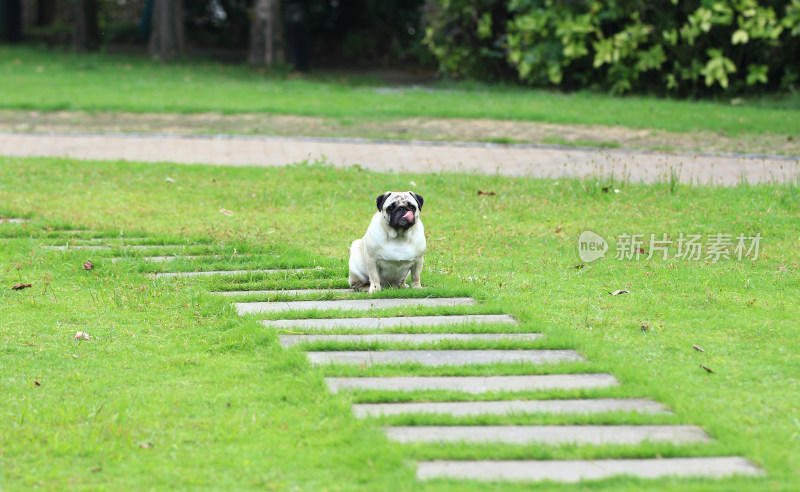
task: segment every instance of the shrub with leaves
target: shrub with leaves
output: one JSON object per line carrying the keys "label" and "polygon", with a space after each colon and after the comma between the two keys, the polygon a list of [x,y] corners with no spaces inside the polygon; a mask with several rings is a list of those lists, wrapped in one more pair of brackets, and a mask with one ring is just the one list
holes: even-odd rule
{"label": "shrub with leaves", "polygon": [[758,89],[793,88],[800,70],[800,0],[761,2],[754,0],[705,0],[697,1],[655,0],[648,2],[633,0],[510,0],[505,2],[489,0],[442,0],[429,2],[425,42],[439,61],[441,71],[449,75],[496,79],[510,74],[525,83],[538,86],[559,86],[564,88],[595,87],[621,93],[646,91],[687,95],[718,92],[738,93]]}

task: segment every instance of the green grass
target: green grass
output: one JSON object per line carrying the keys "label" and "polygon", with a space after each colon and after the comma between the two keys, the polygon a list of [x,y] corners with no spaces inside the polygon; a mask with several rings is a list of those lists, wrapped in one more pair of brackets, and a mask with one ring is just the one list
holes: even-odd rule
{"label": "green grass", "polygon": [[10,109],[157,112],[273,113],[322,116],[340,118],[343,125],[401,117],[453,117],[519,120],[555,123],[622,126],[684,132],[708,130],[733,136],[744,133],[800,135],[800,98],[796,95],[761,98],[735,106],[726,101],[680,101],[643,97],[620,98],[586,92],[567,94],[508,86],[488,86],[472,83],[440,83],[431,88],[409,88],[388,92],[376,91],[377,82],[369,79],[331,76],[293,78],[280,73],[264,73],[245,67],[195,61],[165,65],[132,56],[92,55],[80,56],[31,48],[30,47],[0,47],[0,108]]}
{"label": "green grass", "polygon": [[[614,183],[621,193],[604,193],[602,180],[538,180],[449,174],[403,175],[306,165],[269,169],[0,158],[0,217],[30,217],[30,224],[0,224],[0,395],[0,488],[7,490],[49,489],[388,490],[554,490],[551,484],[479,484],[442,481],[420,484],[414,480],[414,460],[432,458],[561,458],[744,455],[770,474],[760,479],[646,481],[622,478],[562,487],[558,490],[669,490],[674,491],[795,490],[800,477],[800,372],[799,189],[797,184],[724,188]],[[373,197],[384,190],[410,188],[426,197],[423,218],[429,237],[422,291],[382,290],[380,297],[472,295],[481,303],[441,311],[452,313],[509,313],[521,322],[507,331],[545,333],[543,340],[513,344],[514,348],[577,348],[588,361],[558,366],[510,364],[455,368],[406,365],[383,367],[309,367],[301,348],[281,349],[275,332],[259,324],[266,316],[237,316],[229,299],[210,293],[216,290],[346,286],[347,244],[363,234],[374,207]],[[674,415],[517,416],[454,418],[427,416],[359,421],[351,415],[352,401],[405,401],[513,398],[515,394],[468,395],[446,392],[329,394],[323,376],[519,374],[585,371],[612,373],[622,386],[607,389],[527,392],[523,398],[647,397],[668,405]],[[625,422],[699,424],[715,439],[711,444],[684,446],[509,446],[395,445],[381,435],[382,424],[596,424]],[[576,237],[587,228],[610,238],[619,234],[762,233],[762,250],[758,261],[622,261],[609,257],[578,269]],[[313,267],[308,272],[193,279],[154,279],[147,271],[269,267]],[[219,254],[211,261],[142,264],[137,258],[170,251],[130,252],[123,244],[182,244],[187,254]],[[83,242],[101,236],[111,249],[52,251],[41,246]],[[429,308],[371,311],[385,315],[433,313]],[[480,348],[486,344],[449,341],[439,347]],[[313,311],[308,316],[356,316],[355,312]],[[470,325],[463,331],[498,331],[500,327]],[[78,344],[72,336],[86,330],[93,338]],[[322,351],[366,346],[323,344]],[[166,169],[182,186],[163,183]],[[365,298],[367,294],[336,294],[328,298]],[[31,289],[12,291],[10,285],[31,282]],[[97,265],[89,272],[80,267],[89,258]],[[616,289],[631,290],[629,295],[609,296]],[[247,300],[286,299],[254,295]],[[111,263],[113,255],[131,260]]]}

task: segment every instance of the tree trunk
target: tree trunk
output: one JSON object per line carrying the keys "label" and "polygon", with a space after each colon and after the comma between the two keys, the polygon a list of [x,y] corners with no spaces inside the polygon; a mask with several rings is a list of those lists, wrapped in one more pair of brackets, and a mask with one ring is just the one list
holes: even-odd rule
{"label": "tree trunk", "polygon": [[251,21],[250,44],[249,63],[269,68],[285,60],[283,41],[283,25],[281,17],[280,0],[256,0]]}
{"label": "tree trunk", "polygon": [[38,0],[36,12],[36,25],[41,27],[44,26],[50,26],[54,22],[56,15],[55,4],[55,0]]}
{"label": "tree trunk", "polygon": [[149,48],[152,55],[163,61],[173,60],[185,52],[185,40],[183,0],[155,0],[153,8],[152,25]]}
{"label": "tree trunk", "polygon": [[19,43],[22,39],[22,8],[20,0],[6,0],[0,2],[0,7],[3,11],[0,14],[0,19],[2,19],[2,26],[0,26],[0,35],[7,41],[11,43]]}
{"label": "tree trunk", "polygon": [[100,45],[100,38],[98,20],[98,0],[73,0],[73,48],[78,52],[84,52],[97,50]]}

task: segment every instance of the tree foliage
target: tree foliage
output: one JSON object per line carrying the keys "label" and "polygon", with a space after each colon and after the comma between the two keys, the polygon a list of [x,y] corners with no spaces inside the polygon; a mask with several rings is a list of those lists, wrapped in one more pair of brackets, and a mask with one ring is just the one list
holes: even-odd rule
{"label": "tree foliage", "polygon": [[747,0],[561,0],[443,0],[429,2],[425,42],[436,57],[441,71],[448,75],[495,79],[514,77],[530,85],[568,88],[597,87],[616,93],[651,91],[686,95],[717,92],[739,93],[756,89],[793,87],[800,72],[800,0],[767,1]]}

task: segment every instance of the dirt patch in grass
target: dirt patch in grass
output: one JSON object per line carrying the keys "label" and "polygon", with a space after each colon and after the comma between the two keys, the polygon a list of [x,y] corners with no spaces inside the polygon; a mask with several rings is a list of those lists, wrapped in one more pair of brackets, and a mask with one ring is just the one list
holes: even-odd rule
{"label": "dirt patch in grass", "polygon": [[502,120],[425,118],[372,120],[357,118],[343,119],[294,115],[248,114],[225,115],[214,113],[186,114],[148,114],[100,112],[96,113],[59,111],[53,112],[7,111],[0,111],[0,132],[97,132],[122,133],[222,134],[277,136],[334,137],[405,140],[454,141],[471,141],[504,144],[519,143],[656,150],[750,153],[776,155],[800,155],[800,138],[791,135],[746,133],[737,135],[729,135],[712,132],[677,133],[657,130],[604,126],[566,125]]}

